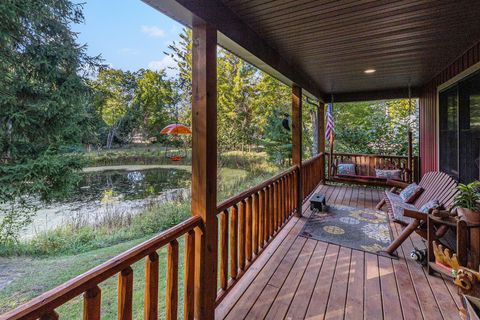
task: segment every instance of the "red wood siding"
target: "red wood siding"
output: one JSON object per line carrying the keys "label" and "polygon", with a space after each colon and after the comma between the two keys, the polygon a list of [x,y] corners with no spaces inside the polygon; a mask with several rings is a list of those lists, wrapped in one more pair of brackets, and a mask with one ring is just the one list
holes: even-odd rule
{"label": "red wood siding", "polygon": [[477,42],[476,44],[459,57],[426,85],[422,89],[419,101],[420,109],[420,147],[421,169],[421,174],[434,170],[438,170],[438,163],[437,159],[438,155],[438,144],[436,132],[437,132],[437,87],[449,80],[473,65],[480,61],[480,42]]}

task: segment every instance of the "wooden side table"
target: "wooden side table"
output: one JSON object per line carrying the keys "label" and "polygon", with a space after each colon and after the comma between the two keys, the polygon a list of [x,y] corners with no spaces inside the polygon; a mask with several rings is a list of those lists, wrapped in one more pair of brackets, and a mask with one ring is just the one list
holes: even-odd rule
{"label": "wooden side table", "polygon": [[[478,270],[480,259],[478,252],[472,252],[469,259],[468,251],[469,247],[473,251],[478,248],[472,240],[474,240],[471,235],[479,234],[480,230],[480,225],[467,223],[463,218],[449,217],[443,219],[429,214],[427,218],[427,238],[428,260],[428,273],[431,274],[435,271],[451,277],[455,276],[450,272],[435,263],[435,257],[433,247],[433,241],[439,241],[439,237],[437,237],[435,230],[444,230],[449,227],[456,229],[456,248],[449,248],[452,252],[456,254],[458,262],[461,266],[466,266],[475,270]],[[439,228],[435,228],[436,225]]]}

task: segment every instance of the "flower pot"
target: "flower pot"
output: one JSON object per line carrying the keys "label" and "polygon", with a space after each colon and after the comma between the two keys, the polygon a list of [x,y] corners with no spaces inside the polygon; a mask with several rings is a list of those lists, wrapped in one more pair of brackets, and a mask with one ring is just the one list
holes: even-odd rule
{"label": "flower pot", "polygon": [[464,216],[466,221],[473,224],[480,224],[480,212],[464,208],[458,208],[459,217],[460,216]]}

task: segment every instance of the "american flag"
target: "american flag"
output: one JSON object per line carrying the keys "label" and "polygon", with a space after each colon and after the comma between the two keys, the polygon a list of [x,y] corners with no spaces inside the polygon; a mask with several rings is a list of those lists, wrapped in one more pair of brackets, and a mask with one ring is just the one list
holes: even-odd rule
{"label": "american flag", "polygon": [[[333,137],[335,133],[334,125],[333,112],[333,106],[332,104],[328,104],[327,109],[327,120],[325,133],[325,137],[326,139],[333,138]],[[332,134],[332,138],[331,136]]]}

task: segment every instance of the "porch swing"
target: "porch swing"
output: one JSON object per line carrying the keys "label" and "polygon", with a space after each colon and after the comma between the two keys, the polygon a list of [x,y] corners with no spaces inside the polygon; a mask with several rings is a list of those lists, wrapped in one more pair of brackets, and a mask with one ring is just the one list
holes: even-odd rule
{"label": "porch swing", "polygon": [[[372,155],[338,154],[334,158],[334,133],[333,128],[329,131],[330,150],[328,157],[328,174],[331,181],[343,183],[358,184],[385,187],[390,187],[388,180],[396,180],[406,182],[412,182],[413,178],[412,165],[413,161],[412,132],[409,128],[408,137],[408,150],[407,163],[402,165],[399,157],[395,157]],[[411,114],[412,106],[410,86],[408,87],[409,103],[409,114]],[[333,94],[331,100],[331,108],[328,112],[332,112],[333,106]]]}

